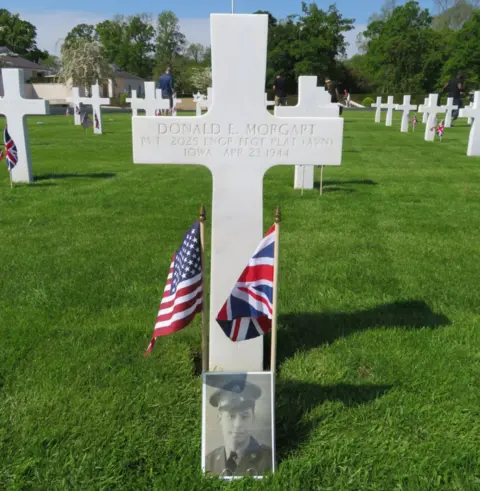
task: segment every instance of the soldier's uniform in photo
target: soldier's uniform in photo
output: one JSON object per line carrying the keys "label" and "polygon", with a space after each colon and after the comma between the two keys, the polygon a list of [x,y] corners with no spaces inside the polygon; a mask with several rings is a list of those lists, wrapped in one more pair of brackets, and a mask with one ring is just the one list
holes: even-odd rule
{"label": "soldier's uniform in photo", "polygon": [[[261,444],[251,434],[248,446],[239,458],[235,452],[231,452],[231,455],[226,455],[226,450],[225,446],[219,447],[206,456],[205,469],[207,473],[223,476],[262,476],[272,470],[272,449],[268,446]],[[210,397],[209,401],[212,406],[217,407],[219,411],[227,411],[232,412],[243,411],[248,408],[255,409],[255,402],[260,396],[262,392],[260,387],[247,381],[240,383],[234,380],[217,391]]]}

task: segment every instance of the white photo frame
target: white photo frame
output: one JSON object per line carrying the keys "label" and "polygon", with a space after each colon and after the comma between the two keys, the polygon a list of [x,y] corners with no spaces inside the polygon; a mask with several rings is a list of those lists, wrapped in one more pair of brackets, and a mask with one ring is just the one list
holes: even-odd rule
{"label": "white photo frame", "polygon": [[207,372],[203,374],[202,401],[202,459],[201,464],[203,473],[210,476],[216,476],[226,480],[237,479],[248,476],[261,480],[265,474],[275,472],[275,416],[274,412],[275,392],[275,378],[272,372]]}

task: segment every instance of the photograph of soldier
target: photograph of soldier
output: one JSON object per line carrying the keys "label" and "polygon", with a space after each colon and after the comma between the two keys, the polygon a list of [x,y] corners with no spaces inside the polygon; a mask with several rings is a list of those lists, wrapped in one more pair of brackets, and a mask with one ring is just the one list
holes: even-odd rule
{"label": "photograph of soldier", "polygon": [[204,375],[203,420],[203,468],[205,473],[229,479],[246,476],[260,477],[274,470],[274,445],[273,386],[271,372],[242,374],[208,373]]}

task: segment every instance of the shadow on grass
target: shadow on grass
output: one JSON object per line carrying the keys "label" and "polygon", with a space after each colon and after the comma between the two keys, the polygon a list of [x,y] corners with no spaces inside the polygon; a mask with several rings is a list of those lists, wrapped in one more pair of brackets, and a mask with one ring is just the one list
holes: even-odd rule
{"label": "shadow on grass", "polygon": [[392,385],[353,385],[349,384],[321,385],[292,380],[277,380],[276,387],[275,411],[276,417],[276,439],[277,461],[282,461],[308,439],[310,434],[321,424],[321,419],[313,417],[308,418],[308,413],[317,406],[327,401],[338,401],[348,408],[368,403],[382,396],[391,389]]}
{"label": "shadow on grass", "polygon": [[345,185],[352,184],[369,185],[374,186],[378,184],[378,183],[372,180],[350,180],[346,181],[336,180],[324,180],[324,186],[335,185]]}
{"label": "shadow on grass", "polygon": [[[352,193],[356,192],[356,190],[354,189],[345,188],[335,187],[324,187],[323,189],[323,193],[337,192]],[[320,183],[318,183],[318,186],[320,186]]]}
{"label": "shadow on grass", "polygon": [[65,173],[61,174],[48,174],[40,175],[35,177],[35,182],[38,181],[48,180],[55,179],[78,178],[89,178],[108,179],[116,177],[116,173],[89,173],[85,174],[77,173]]}
{"label": "shadow on grass", "polygon": [[[330,312],[281,314],[278,319],[279,329],[279,340],[277,348],[277,355],[278,365],[292,356],[298,351],[307,351],[349,335],[356,332],[379,327],[402,327],[408,329],[418,329],[426,327],[435,328],[452,324],[443,313],[436,313],[422,300],[406,300],[380,305],[373,308],[356,312]],[[269,343],[266,342],[265,355],[265,367],[270,367],[270,358]]]}

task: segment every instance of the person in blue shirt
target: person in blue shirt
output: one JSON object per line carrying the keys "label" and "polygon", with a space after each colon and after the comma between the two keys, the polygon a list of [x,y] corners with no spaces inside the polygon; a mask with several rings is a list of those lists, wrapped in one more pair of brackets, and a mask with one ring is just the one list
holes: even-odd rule
{"label": "person in blue shirt", "polygon": [[162,90],[162,99],[169,99],[170,103],[170,112],[172,111],[173,107],[174,83],[173,77],[171,74],[171,69],[167,68],[166,72],[160,77],[158,83],[157,88]]}

